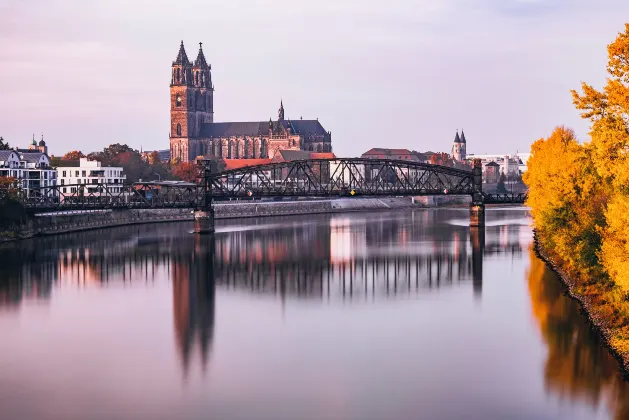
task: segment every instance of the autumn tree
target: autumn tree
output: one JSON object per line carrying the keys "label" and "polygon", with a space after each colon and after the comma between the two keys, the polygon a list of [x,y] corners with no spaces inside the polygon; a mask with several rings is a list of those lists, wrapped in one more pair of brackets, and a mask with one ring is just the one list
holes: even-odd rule
{"label": "autumn tree", "polygon": [[528,170],[524,175],[524,180],[529,188],[527,204],[531,207],[539,239],[547,249],[552,249],[561,260],[571,269],[585,273],[596,269],[601,243],[600,232],[605,223],[603,211],[606,200],[605,190],[600,184],[600,180],[591,163],[589,150],[578,143],[573,130],[563,127],[557,127],[548,139],[541,139],[532,144],[532,155],[528,162]]}
{"label": "autumn tree", "polygon": [[194,163],[190,162],[183,162],[176,164],[173,168],[172,173],[175,178],[189,182],[195,182],[197,175],[197,167]]}
{"label": "autumn tree", "polygon": [[61,159],[65,161],[79,161],[81,157],[82,158],[87,157],[81,151],[75,150],[65,154]]}
{"label": "autumn tree", "polygon": [[583,81],[582,92],[572,91],[575,106],[582,111],[582,117],[591,121],[591,141],[589,145],[592,161],[602,185],[610,192],[609,202],[605,210],[606,225],[602,231],[603,242],[600,254],[601,261],[606,271],[622,289],[629,292],[629,139],[629,24],[625,24],[625,32],[619,33],[615,41],[608,46],[607,83],[601,92]]}

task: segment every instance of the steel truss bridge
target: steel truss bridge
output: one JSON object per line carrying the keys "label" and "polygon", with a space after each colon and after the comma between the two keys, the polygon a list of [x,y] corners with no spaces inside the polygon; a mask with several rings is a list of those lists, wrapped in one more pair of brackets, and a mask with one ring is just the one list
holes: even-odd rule
{"label": "steel truss bridge", "polygon": [[136,183],[132,185],[106,184],[89,184],[59,185],[30,189],[27,196],[18,196],[28,210],[37,213],[48,211],[120,208],[185,208],[208,209],[213,200],[240,198],[313,197],[349,197],[471,195],[474,203],[524,203],[526,194],[487,194],[482,192],[482,170],[479,160],[471,171],[443,166],[399,160],[348,158],[301,160],[245,167],[228,171],[218,172],[212,170],[213,161],[198,161],[199,173],[196,183],[169,184],[158,182]]}

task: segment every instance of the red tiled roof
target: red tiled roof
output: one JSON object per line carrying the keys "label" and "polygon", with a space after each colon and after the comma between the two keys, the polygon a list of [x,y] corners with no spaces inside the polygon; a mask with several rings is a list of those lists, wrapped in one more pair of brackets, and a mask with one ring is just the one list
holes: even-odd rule
{"label": "red tiled roof", "polygon": [[335,159],[336,157],[334,153],[330,152],[322,152],[324,153],[318,152],[311,152],[310,154],[310,158],[313,159]]}
{"label": "red tiled roof", "polygon": [[225,166],[225,170],[239,169],[250,166],[270,164],[272,159],[223,159]]}

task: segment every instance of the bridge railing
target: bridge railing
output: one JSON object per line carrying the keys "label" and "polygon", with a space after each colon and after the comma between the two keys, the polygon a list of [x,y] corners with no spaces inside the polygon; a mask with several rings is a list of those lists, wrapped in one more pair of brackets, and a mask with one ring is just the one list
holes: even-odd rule
{"label": "bridge railing", "polygon": [[180,186],[176,185],[157,185],[153,183],[137,183],[132,185],[114,184],[74,184],[58,185],[29,189],[27,193],[22,193],[21,200],[26,207],[31,209],[52,210],[79,209],[119,208],[159,208],[182,207],[195,207],[199,199],[200,189],[195,185]]}

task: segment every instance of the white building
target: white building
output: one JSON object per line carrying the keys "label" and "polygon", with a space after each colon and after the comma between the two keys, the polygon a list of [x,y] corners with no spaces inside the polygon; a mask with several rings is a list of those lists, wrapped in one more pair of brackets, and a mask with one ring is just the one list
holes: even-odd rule
{"label": "white building", "polygon": [[21,150],[10,150],[0,151],[0,177],[10,177],[15,178],[19,181],[19,185],[27,197],[39,196],[43,194],[49,196],[54,194],[54,190],[41,190],[42,187],[50,187],[56,185],[56,171],[50,167],[50,160],[47,154],[29,150]]}
{"label": "white building", "polygon": [[127,180],[122,167],[102,167],[100,161],[90,161],[86,158],[81,158],[78,167],[57,167],[57,174],[58,182],[60,186],[62,194],[66,194],[77,193],[78,184],[85,185],[83,193],[88,193],[98,197],[103,189],[99,187],[107,187],[107,190],[112,193],[121,193],[123,183]]}
{"label": "white building", "polygon": [[479,155],[471,154],[466,155],[468,160],[481,159],[484,168],[489,162],[494,162],[500,166],[500,173],[504,173],[505,175],[520,174],[526,171],[526,163],[531,154],[519,154],[517,153],[512,155],[486,154]]}

